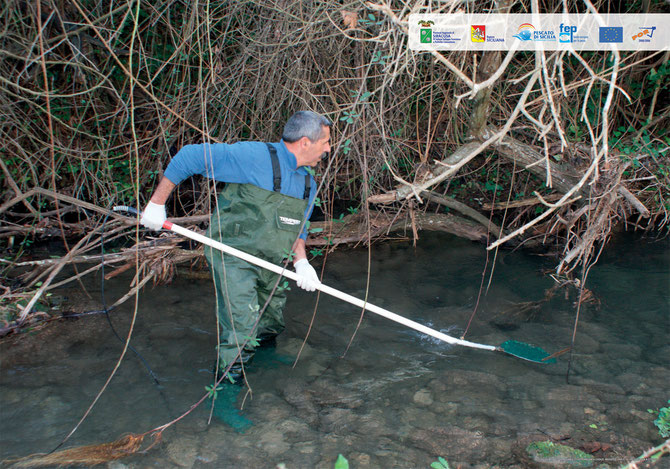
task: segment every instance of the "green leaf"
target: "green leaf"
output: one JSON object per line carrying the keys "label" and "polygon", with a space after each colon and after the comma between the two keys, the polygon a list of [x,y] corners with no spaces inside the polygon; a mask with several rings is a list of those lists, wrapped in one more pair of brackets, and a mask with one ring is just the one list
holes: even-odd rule
{"label": "green leaf", "polygon": [[502,188],[503,187],[491,181],[487,181],[485,185],[485,190],[488,191],[501,190]]}
{"label": "green leaf", "polygon": [[334,469],[349,469],[349,467],[348,460],[341,454],[339,454],[334,466]]}
{"label": "green leaf", "polygon": [[248,341],[249,344],[254,347],[258,347],[260,344],[259,340],[257,338],[253,338],[249,336],[244,336],[244,340]]}
{"label": "green leaf", "polygon": [[283,254],[286,259],[287,257],[289,261],[292,261],[295,256],[295,252],[287,248],[284,248],[283,253]]}
{"label": "green leaf", "polygon": [[211,385],[205,386],[205,390],[207,391],[208,395],[208,397],[212,398],[216,398],[219,391],[223,389],[220,385],[216,386],[216,388],[214,384]]}

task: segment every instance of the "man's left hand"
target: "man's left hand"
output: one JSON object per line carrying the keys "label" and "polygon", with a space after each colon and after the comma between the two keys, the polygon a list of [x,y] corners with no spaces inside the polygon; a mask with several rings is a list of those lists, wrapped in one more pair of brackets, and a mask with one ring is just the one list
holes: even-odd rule
{"label": "man's left hand", "polygon": [[297,285],[301,288],[307,291],[315,291],[316,287],[321,283],[315,270],[309,263],[305,257],[295,262],[294,265],[296,272],[301,278],[297,280]]}

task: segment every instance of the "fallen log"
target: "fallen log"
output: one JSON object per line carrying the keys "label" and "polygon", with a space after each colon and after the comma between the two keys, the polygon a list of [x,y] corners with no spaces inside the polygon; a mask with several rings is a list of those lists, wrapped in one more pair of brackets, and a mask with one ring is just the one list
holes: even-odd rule
{"label": "fallen log", "polygon": [[[495,151],[500,155],[515,162],[520,167],[536,175],[541,179],[546,181],[549,173],[551,178],[551,187],[561,193],[564,194],[570,191],[579,182],[579,175],[568,170],[549,160],[532,146],[524,143],[510,136],[506,136],[502,139],[494,142],[491,147]],[[588,190],[582,188],[576,193],[584,197],[588,197]]]}
{"label": "fallen log", "polygon": [[[370,227],[368,231],[367,220],[362,214],[350,214],[339,220],[312,222],[310,226],[311,230],[321,230],[308,237],[307,246],[325,246],[352,243],[367,242],[369,236],[373,238],[399,232],[412,233],[412,221],[408,214],[394,214],[378,211],[370,211]],[[416,212],[414,218],[417,230],[446,232],[473,241],[485,241],[487,237],[487,230],[480,224],[452,214],[436,214]]]}
{"label": "fallen log", "polygon": [[[502,228],[495,224],[487,217],[463,203],[451,198],[445,197],[432,191],[422,190],[419,195],[433,202],[450,208],[481,224],[484,228],[498,238],[503,234]],[[395,202],[397,194],[393,192],[375,195],[368,198],[368,202],[372,204],[386,204]],[[472,239],[468,236],[463,236],[469,239]],[[461,236],[457,233],[451,233],[456,235]]]}
{"label": "fallen log", "polygon": [[[492,210],[504,210],[513,208],[517,208],[529,206],[538,205],[543,202],[536,196],[533,197],[509,202],[501,202],[493,204],[484,203],[482,206],[482,209],[487,211]],[[549,202],[554,202],[558,200],[562,197],[562,194],[550,194],[543,197],[544,201]]]}
{"label": "fallen log", "polygon": [[493,234],[498,238],[505,234],[503,230],[489,218],[483,215],[476,210],[463,203],[451,198],[445,197],[431,191],[424,191],[420,194],[431,201],[455,210],[475,221],[479,223],[487,230]]}

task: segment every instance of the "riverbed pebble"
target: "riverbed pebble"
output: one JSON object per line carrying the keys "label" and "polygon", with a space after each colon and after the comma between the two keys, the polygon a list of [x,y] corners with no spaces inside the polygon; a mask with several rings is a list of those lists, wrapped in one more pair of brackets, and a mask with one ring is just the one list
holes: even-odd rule
{"label": "riverbed pebble", "polygon": [[294,338],[290,338],[285,340],[279,340],[277,343],[277,353],[283,355],[287,355],[291,357],[298,357],[298,353],[300,353],[300,360],[305,360],[309,358],[313,355],[312,347],[302,339]]}
{"label": "riverbed pebble", "polygon": [[381,409],[373,408],[369,413],[359,416],[357,426],[357,432],[372,438],[377,438],[383,436],[390,436],[396,434],[397,428],[388,424],[389,417],[393,420],[394,413],[388,412],[384,413]]}
{"label": "riverbed pebble", "polygon": [[267,454],[270,460],[276,460],[281,455],[290,449],[290,445],[284,440],[284,435],[279,429],[269,429],[266,431],[261,433],[258,441],[257,446]]}
{"label": "riverbed pebble", "polygon": [[332,433],[345,432],[351,430],[355,425],[355,421],[356,419],[353,413],[349,409],[337,408],[324,408],[319,413],[319,430],[323,432]]}
{"label": "riverbed pebble", "polygon": [[111,461],[106,464],[107,469],[129,469],[133,466],[130,466],[119,461]]}
{"label": "riverbed pebble", "polygon": [[482,433],[477,431],[471,431],[455,427],[435,427],[429,430],[419,430],[410,435],[410,439],[415,446],[426,451],[434,455],[442,455],[446,460],[457,459],[471,459],[470,463],[485,459],[487,451],[487,445]]}
{"label": "riverbed pebble", "polygon": [[366,453],[354,453],[348,456],[348,460],[350,463],[351,467],[360,468],[371,467],[371,456]]}
{"label": "riverbed pebble", "polygon": [[431,393],[429,389],[421,389],[415,392],[412,399],[414,403],[424,406],[430,406],[433,404],[434,400]]}
{"label": "riverbed pebble", "polygon": [[168,442],[166,451],[171,462],[183,468],[192,468],[198,455],[198,448],[197,450],[198,441],[194,438],[190,436],[179,436],[172,439]]}

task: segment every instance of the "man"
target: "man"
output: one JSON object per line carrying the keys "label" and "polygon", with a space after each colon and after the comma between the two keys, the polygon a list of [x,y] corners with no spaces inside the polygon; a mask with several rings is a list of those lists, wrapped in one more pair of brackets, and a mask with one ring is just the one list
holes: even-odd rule
{"label": "man", "polygon": [[[304,221],[310,218],[316,193],[316,184],[306,167],[315,167],[330,151],[330,120],[312,111],[299,111],[287,120],[280,143],[242,142],[231,144],[204,144],[184,146],[171,161],[142,215],[141,224],[153,230],[160,230],[166,218],[165,203],[175,186],[191,175],[198,174],[227,183],[218,198],[207,235],[216,240],[276,264],[287,258],[292,259],[296,273],[301,276],[298,286],[308,291],[314,291],[319,282],[316,272],[306,259],[306,230],[299,231]],[[244,367],[253,357],[255,344],[271,342],[284,328],[282,310],[287,300],[281,287],[271,294],[279,276],[275,274],[205,246],[205,255],[212,270],[217,298],[217,315],[220,327],[219,369],[228,371],[230,380],[240,383],[243,378]],[[267,309],[258,316],[267,301]]]}

